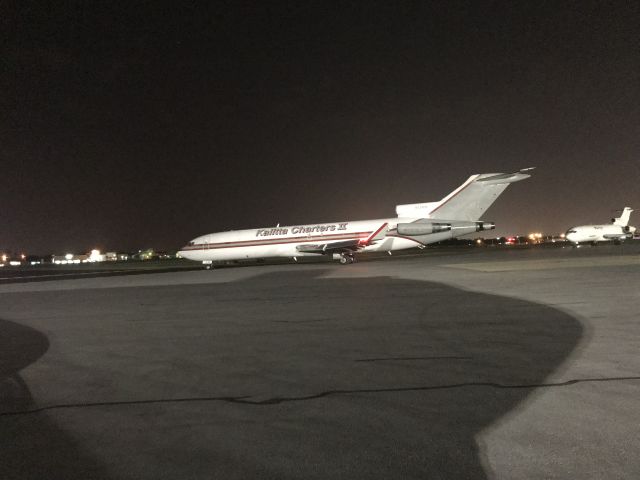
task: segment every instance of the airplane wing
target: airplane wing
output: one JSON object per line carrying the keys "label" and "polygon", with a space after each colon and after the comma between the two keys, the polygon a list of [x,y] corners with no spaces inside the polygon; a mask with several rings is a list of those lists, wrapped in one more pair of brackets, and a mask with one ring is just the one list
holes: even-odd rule
{"label": "airplane wing", "polygon": [[302,253],[332,254],[337,253],[354,253],[370,245],[374,244],[385,237],[389,229],[388,224],[386,222],[368,237],[316,244],[304,244],[296,246],[296,250]]}

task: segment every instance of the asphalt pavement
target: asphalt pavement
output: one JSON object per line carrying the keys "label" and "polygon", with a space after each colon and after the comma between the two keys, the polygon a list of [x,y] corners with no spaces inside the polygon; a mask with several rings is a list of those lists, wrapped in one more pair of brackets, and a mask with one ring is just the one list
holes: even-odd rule
{"label": "asphalt pavement", "polygon": [[640,374],[638,308],[640,297],[640,247],[629,245],[578,249],[477,249],[381,258],[345,266],[330,264],[274,265],[46,281],[0,285],[0,479],[63,479],[432,478],[436,479],[635,478],[640,477]]}

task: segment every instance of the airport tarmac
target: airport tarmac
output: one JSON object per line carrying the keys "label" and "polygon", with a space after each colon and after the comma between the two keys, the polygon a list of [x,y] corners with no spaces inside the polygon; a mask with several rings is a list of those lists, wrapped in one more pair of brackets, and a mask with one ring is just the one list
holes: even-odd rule
{"label": "airport tarmac", "polygon": [[1,284],[0,289],[0,479],[325,479],[329,478],[512,479],[640,479],[640,317],[640,245],[583,248],[525,249],[483,248],[431,250],[421,254],[376,259],[346,266],[330,263],[264,266]]}

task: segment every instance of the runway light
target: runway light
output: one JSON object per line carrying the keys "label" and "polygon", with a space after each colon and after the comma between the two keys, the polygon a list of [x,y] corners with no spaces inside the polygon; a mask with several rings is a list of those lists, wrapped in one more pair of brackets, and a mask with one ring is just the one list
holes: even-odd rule
{"label": "runway light", "polygon": [[3,254],[1,258],[2,258],[2,261],[3,263],[7,261],[7,257],[8,258],[6,254]]}
{"label": "runway light", "polygon": [[22,260],[26,259],[26,255],[25,254],[21,254],[21,256],[20,256]]}

